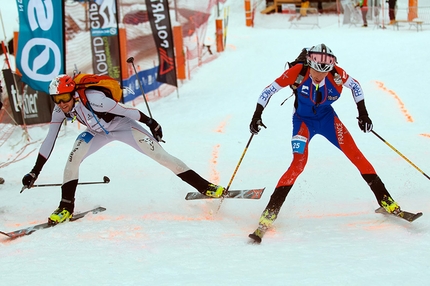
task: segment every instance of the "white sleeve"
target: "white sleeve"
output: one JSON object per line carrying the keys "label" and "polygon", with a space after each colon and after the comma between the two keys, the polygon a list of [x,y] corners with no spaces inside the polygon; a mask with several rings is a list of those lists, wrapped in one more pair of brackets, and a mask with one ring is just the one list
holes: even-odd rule
{"label": "white sleeve", "polygon": [[56,141],[62,123],[66,117],[62,110],[56,105],[55,106],[53,110],[51,121],[49,127],[48,133],[41,146],[39,152],[44,158],[48,159],[52,151]]}
{"label": "white sleeve", "polygon": [[258,99],[257,103],[263,106],[264,108],[267,105],[272,95],[279,91],[279,90],[283,88],[275,81],[264,89]]}
{"label": "white sleeve", "polygon": [[352,94],[354,99],[356,103],[364,99],[364,94],[360,84],[358,84],[360,83],[350,76],[348,78],[343,85],[344,86],[350,89],[351,89]]}
{"label": "white sleeve", "polygon": [[89,102],[94,111],[99,112],[107,112],[113,114],[127,117],[134,120],[140,120],[140,113],[138,109],[121,104],[106,96],[103,92],[89,89],[85,91],[85,92]]}

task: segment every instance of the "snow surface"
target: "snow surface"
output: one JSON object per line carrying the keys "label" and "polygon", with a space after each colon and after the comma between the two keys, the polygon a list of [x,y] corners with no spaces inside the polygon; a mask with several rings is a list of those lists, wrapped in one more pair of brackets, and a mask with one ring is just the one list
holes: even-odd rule
{"label": "snow surface", "polygon": [[[267,128],[254,136],[230,189],[267,187],[261,200],[224,200],[218,212],[219,201],[184,201],[185,193],[194,190],[168,170],[123,144],[112,143],[89,158],[80,167],[80,182],[99,181],[106,175],[112,180],[108,185],[79,186],[77,193],[76,213],[100,205],[108,208],[105,212],[11,241],[0,237],[0,278],[3,285],[262,285],[429,285],[428,274],[430,267],[430,195],[429,180],[420,172],[374,135],[361,133],[356,123],[357,109],[348,90],[333,106],[393,196],[405,210],[423,212],[424,216],[412,224],[396,218],[374,213],[377,203],[372,193],[355,168],[342,153],[320,136],[313,138],[307,167],[290,193],[272,230],[266,234],[261,245],[249,245],[247,235],[257,227],[259,218],[278,180],[288,167],[292,157],[290,148],[292,99],[280,106],[281,102],[291,94],[288,87],[274,96],[262,116]],[[430,56],[428,49],[430,31],[427,25],[422,33],[404,26],[400,29],[340,25],[336,15],[320,15],[320,28],[301,27],[290,29],[286,15],[256,15],[255,28],[246,27],[242,0],[231,4],[226,50],[216,60],[204,65],[171,96],[150,103],[151,112],[163,127],[166,150],[180,158],[203,176],[217,183],[227,185],[250,137],[248,126],[261,90],[283,72],[285,62],[294,59],[303,47],[325,42],[335,53],[341,67],[361,82],[365,92],[366,104],[376,132],[425,172],[430,173],[428,92],[424,85],[428,81]],[[60,199],[60,187],[33,188],[20,194],[22,176],[33,168],[40,142],[46,135],[48,126],[29,127],[31,140],[24,152],[28,157],[2,168],[0,174],[6,181],[0,188],[0,230],[7,231],[43,222],[57,206]],[[53,153],[38,179],[37,184],[61,183],[64,164],[74,140],[84,128],[75,124],[69,124],[63,128]],[[18,127],[11,138],[1,146],[0,160],[4,162],[15,156],[27,142]],[[137,106],[146,113],[146,107],[143,103]]]}

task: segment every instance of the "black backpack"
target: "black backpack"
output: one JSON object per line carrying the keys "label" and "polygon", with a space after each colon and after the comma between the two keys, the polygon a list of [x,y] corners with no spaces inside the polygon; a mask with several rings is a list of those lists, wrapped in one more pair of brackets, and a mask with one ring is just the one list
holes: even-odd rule
{"label": "black backpack", "polygon": [[301,83],[302,82],[305,75],[309,66],[307,62],[307,51],[309,51],[305,48],[302,49],[302,50],[295,60],[291,62],[287,62],[288,66],[288,68],[292,68],[295,65],[299,63],[303,64],[303,66],[300,72],[298,77],[296,79],[295,83],[289,87],[294,90],[294,92]]}

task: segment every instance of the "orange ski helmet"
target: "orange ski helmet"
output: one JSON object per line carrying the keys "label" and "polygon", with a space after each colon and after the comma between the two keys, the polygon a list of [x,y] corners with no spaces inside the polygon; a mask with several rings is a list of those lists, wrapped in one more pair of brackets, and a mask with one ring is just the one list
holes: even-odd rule
{"label": "orange ski helmet", "polygon": [[67,93],[71,93],[71,94],[75,91],[75,87],[76,85],[72,78],[72,77],[69,76],[65,74],[61,74],[63,75],[59,75],[52,80],[49,86],[49,91],[50,95],[54,95]]}

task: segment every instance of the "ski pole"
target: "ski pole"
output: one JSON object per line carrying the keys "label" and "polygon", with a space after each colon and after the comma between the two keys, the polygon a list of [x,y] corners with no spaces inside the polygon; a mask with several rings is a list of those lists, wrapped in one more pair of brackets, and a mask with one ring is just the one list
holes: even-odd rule
{"label": "ski pole", "polygon": [[[131,63],[133,67],[136,77],[138,80],[139,85],[148,111],[151,119],[153,118],[151,113],[150,108],[145,95],[141,81],[138,77],[138,76],[134,63],[134,57],[129,57],[126,61],[128,62],[126,63]],[[165,143],[166,142],[157,136],[158,141],[161,142]]]}
{"label": "ski pole", "polygon": [[294,95],[294,91],[290,96],[285,99],[280,105],[282,106],[286,101]]}
{"label": "ski pole", "polygon": [[[254,134],[252,133],[247,143],[243,152],[237,165],[229,182],[225,190],[225,193],[227,193],[233,181],[236,174],[243,159],[253,138]],[[224,197],[221,197],[220,203],[218,208],[217,211],[218,212],[224,199]]]}
{"label": "ski pole", "polygon": [[237,165],[229,182],[225,191],[227,192],[229,189],[239,168],[240,165],[246,153],[249,146],[254,135],[255,134],[251,134],[251,135],[248,141]]}
{"label": "ski pole", "polygon": [[[106,184],[110,182],[110,179],[106,176],[104,176],[102,182],[86,182],[78,183],[78,185],[83,185],[100,184]],[[52,184],[40,184],[31,186],[31,188],[36,187],[46,187],[57,186],[61,186],[63,185],[59,183],[56,183]],[[26,186],[23,186],[20,192],[21,193],[26,189],[30,187]]]}
{"label": "ski pole", "polygon": [[375,135],[386,144],[394,151],[409,163],[416,169],[420,172],[426,177],[430,180],[430,177],[426,174],[411,161],[401,153],[389,143],[385,140],[377,133],[375,131],[371,130],[371,132]]}
{"label": "ski pole", "polygon": [[151,119],[152,117],[152,115],[146,98],[141,81],[138,77],[138,74],[136,68],[134,64],[134,57],[129,57],[126,61],[128,62],[126,63],[131,63],[135,73],[136,77],[138,80],[139,86],[141,90],[146,105]]}

